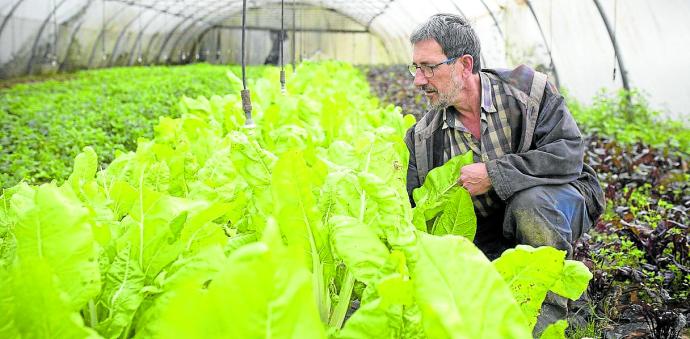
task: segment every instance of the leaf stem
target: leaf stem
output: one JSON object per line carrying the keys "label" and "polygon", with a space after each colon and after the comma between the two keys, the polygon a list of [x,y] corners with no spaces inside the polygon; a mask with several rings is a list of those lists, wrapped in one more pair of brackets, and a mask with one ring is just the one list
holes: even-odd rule
{"label": "leaf stem", "polygon": [[347,269],[339,294],[338,302],[333,311],[329,320],[329,326],[340,329],[344,323],[345,317],[349,308],[351,298],[354,287],[355,280],[354,276],[349,269]]}

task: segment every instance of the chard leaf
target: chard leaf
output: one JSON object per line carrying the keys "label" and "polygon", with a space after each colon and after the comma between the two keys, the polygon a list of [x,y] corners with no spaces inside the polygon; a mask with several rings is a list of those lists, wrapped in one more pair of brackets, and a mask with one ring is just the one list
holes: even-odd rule
{"label": "chard leaf", "polygon": [[573,260],[566,260],[560,277],[550,289],[555,293],[572,300],[576,300],[586,291],[589,282],[593,276],[587,267],[582,262]]}
{"label": "chard leaf", "polygon": [[286,247],[282,242],[280,235],[276,228],[269,224],[261,241],[243,246],[233,253],[224,264],[221,272],[216,275],[206,288],[193,284],[186,284],[177,288],[168,305],[162,312],[159,326],[153,337],[214,338],[226,337],[231,338],[325,338],[324,328],[320,320],[313,298],[309,271],[306,267],[302,249]]}
{"label": "chard leaf", "polygon": [[477,219],[471,197],[466,189],[458,189],[449,196],[442,213],[435,221],[431,233],[435,235],[441,235],[450,234],[463,236],[472,241],[476,233],[477,225]]}
{"label": "chard leaf", "polygon": [[379,272],[389,254],[388,249],[372,230],[357,219],[349,216],[335,216],[330,219],[331,237],[335,252],[344,262],[348,269],[352,271],[356,279],[363,282],[368,285],[373,283],[379,277]]}
{"label": "chard leaf", "polygon": [[422,232],[417,232],[419,257],[414,269],[412,277],[415,285],[415,296],[423,315],[423,323],[426,334],[431,338],[503,338],[507,337],[528,338],[531,332],[526,324],[526,320],[519,307],[513,298],[507,285],[488,260],[469,240],[463,237],[451,236],[436,237]]}
{"label": "chard leaf", "polygon": [[[150,306],[141,311],[137,323],[136,329],[137,337],[149,338],[159,331],[161,326],[166,326],[160,320],[162,314],[169,308],[171,300],[182,290],[195,288],[203,292],[213,279],[223,268],[226,263],[226,258],[222,249],[218,246],[212,246],[204,250],[189,257],[182,257],[175,261],[167,271],[168,275],[161,278],[159,284],[162,289],[162,293],[152,300]],[[199,293],[195,289],[194,293]]]}
{"label": "chard leaf", "polygon": [[583,264],[565,260],[565,252],[547,246],[536,248],[519,244],[516,248],[507,250],[497,259],[493,262],[494,266],[508,284],[515,298],[521,306],[522,311],[529,322],[530,329],[534,327],[542,305],[548,291],[552,290],[563,296],[576,299],[586,288],[591,275]]}
{"label": "chard leaf", "polygon": [[[71,191],[66,190],[62,191],[51,183],[36,188],[33,208],[21,211],[16,211],[19,216],[14,233],[16,240],[16,259],[21,263],[26,262],[41,261],[46,263],[46,268],[51,270],[57,279],[56,285],[65,295],[65,300],[69,309],[75,311],[79,310],[91,299],[95,298],[100,289],[100,276],[98,264],[98,255],[93,237],[91,224],[88,218],[88,210],[82,206],[80,202]],[[17,194],[13,198],[20,198]]]}
{"label": "chard leaf", "polygon": [[328,245],[328,231],[321,222],[314,194],[315,189],[312,180],[317,180],[309,174],[313,173],[303,160],[302,152],[293,150],[283,154],[277,162],[273,171],[271,189],[273,200],[275,204],[275,214],[281,232],[287,241],[288,245],[302,249],[308,259],[308,266],[312,273],[314,299],[317,300],[322,321],[328,321],[330,310],[330,299],[327,281],[331,280],[335,270],[332,266],[331,250]]}
{"label": "chard leaf", "polygon": [[334,334],[334,338],[425,338],[421,323],[421,311],[413,301],[413,284],[408,275],[405,256],[402,252],[394,251],[388,257],[380,272],[381,278],[373,285],[368,286],[364,293],[360,306],[347,321],[342,329]]}
{"label": "chard leaf", "polygon": [[558,321],[547,326],[541,334],[540,339],[566,339],[565,331],[568,326],[567,320],[558,320]]}
{"label": "chard leaf", "polygon": [[232,161],[233,166],[248,183],[253,187],[267,187],[271,181],[271,172],[276,160],[276,156],[264,149],[257,143],[249,138],[244,134],[240,132],[231,132],[229,135],[231,142],[231,150],[229,154]]}
{"label": "chard leaf", "polygon": [[11,291],[10,295],[0,292],[0,302],[2,306],[0,330],[0,338],[101,338],[93,330],[85,326],[79,313],[70,302],[61,296],[61,290],[55,277],[54,270],[46,260],[36,257],[32,257],[16,263],[8,274],[0,269],[0,282],[2,282],[3,290]]}
{"label": "chard leaf", "polygon": [[83,151],[76,156],[74,162],[74,168],[72,173],[69,177],[68,181],[72,183],[74,191],[78,193],[79,188],[85,181],[92,180],[96,173],[98,165],[97,156],[93,148],[88,146],[83,149]]}
{"label": "chard leaf", "polygon": [[110,338],[115,338],[120,337],[125,328],[129,326],[135,314],[145,297],[143,290],[145,284],[143,272],[133,257],[131,247],[127,247],[119,252],[117,256],[109,268],[105,276],[105,282],[103,288],[103,292],[99,298],[98,304],[103,308],[103,318],[95,327],[103,336]]}
{"label": "chard leaf", "polygon": [[[413,196],[416,206],[413,211],[413,222],[418,230],[427,230],[426,222],[432,219],[438,215],[443,211],[451,196],[457,191],[464,189],[457,185],[461,167],[473,163],[473,157],[472,152],[468,152],[460,156],[457,156],[451,159],[445,164],[430,171],[427,176],[423,185],[413,191]],[[461,208],[467,208],[467,206],[462,206]]]}

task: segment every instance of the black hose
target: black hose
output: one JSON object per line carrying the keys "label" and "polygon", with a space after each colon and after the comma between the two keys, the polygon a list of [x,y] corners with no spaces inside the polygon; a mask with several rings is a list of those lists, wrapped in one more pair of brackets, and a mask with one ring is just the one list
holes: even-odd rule
{"label": "black hose", "polygon": [[245,51],[246,20],[246,7],[247,1],[243,0],[242,23],[241,55],[242,73],[242,78],[243,90],[241,91],[241,95],[243,110],[245,113],[245,127],[254,127],[254,123],[252,119],[252,111],[250,91],[247,89],[246,82],[246,74]]}
{"label": "black hose", "polygon": [[279,34],[280,54],[279,52],[280,58],[280,67],[281,65],[280,75],[281,93],[285,94],[286,92],[285,80],[284,59],[284,52],[283,54],[284,46],[284,39],[285,35],[284,24],[284,0],[281,0],[281,29]]}

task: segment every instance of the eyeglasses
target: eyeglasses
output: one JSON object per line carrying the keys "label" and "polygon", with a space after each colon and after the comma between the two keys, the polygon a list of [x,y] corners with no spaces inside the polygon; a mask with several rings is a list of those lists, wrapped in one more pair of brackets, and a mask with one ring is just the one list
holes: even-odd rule
{"label": "eyeglasses", "polygon": [[416,76],[417,68],[421,70],[423,75],[427,78],[433,77],[434,73],[434,69],[443,64],[448,64],[456,60],[458,57],[453,57],[434,65],[422,65],[410,64],[408,67],[409,72],[413,77]]}

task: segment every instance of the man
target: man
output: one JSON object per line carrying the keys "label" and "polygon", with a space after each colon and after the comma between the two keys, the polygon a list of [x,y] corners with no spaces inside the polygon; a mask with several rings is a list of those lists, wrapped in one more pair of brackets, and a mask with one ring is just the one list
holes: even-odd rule
{"label": "man", "polygon": [[454,156],[473,150],[475,163],[460,168],[458,184],[467,189],[472,197],[478,222],[475,244],[491,259],[498,257],[504,250],[517,244],[554,247],[565,251],[571,257],[574,243],[590,227],[603,210],[604,196],[592,168],[583,164],[584,146],[580,132],[562,97],[544,75],[522,65],[514,70],[480,70],[480,44],[477,35],[463,16],[437,13],[415,30],[410,39],[413,46],[413,63],[410,68],[416,86],[425,92],[432,108],[408,131],[405,139],[410,155],[407,177],[407,187],[413,207],[412,191],[423,183],[429,170],[442,165]]}

